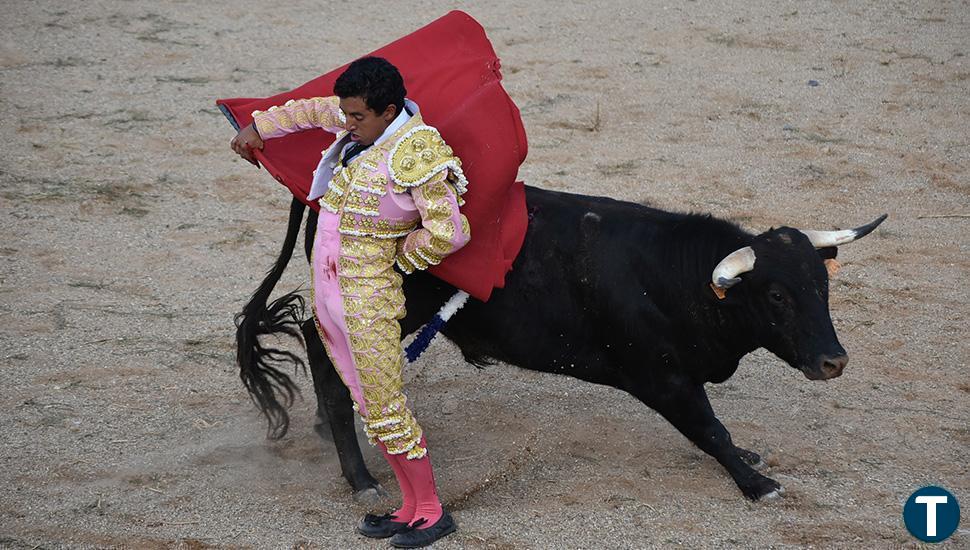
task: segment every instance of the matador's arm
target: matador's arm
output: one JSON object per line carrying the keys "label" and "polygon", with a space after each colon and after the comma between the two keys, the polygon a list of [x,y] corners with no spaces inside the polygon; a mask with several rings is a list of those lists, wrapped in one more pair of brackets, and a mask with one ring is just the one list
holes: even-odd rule
{"label": "matador's arm", "polygon": [[448,181],[449,173],[442,170],[436,177],[412,190],[411,195],[421,216],[421,226],[402,239],[398,248],[397,264],[406,273],[426,269],[430,266],[439,264],[444,258],[464,246],[470,239],[470,229],[467,219],[459,210],[459,197],[454,185]]}
{"label": "matador's arm", "polygon": [[458,209],[464,202],[461,196],[465,191],[467,183],[459,160],[434,127],[421,126],[412,130],[392,150],[390,158],[390,175],[396,191],[403,192],[409,190],[421,217],[421,226],[402,239],[398,244],[397,264],[406,273],[426,269],[441,262],[445,257],[463,247],[470,239],[470,227],[466,218]]}
{"label": "matador's arm", "polygon": [[320,128],[331,133],[337,133],[343,130],[346,119],[339,106],[339,98],[335,96],[329,96],[287,101],[284,105],[271,107],[266,111],[252,111],[254,125],[261,139],[266,140],[301,131],[316,128]]}

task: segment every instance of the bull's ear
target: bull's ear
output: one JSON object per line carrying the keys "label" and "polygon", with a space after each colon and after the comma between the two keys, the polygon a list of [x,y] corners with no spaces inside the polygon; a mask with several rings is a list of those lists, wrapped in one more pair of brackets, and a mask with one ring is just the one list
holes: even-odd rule
{"label": "bull's ear", "polygon": [[822,259],[825,260],[836,259],[838,252],[838,248],[834,246],[817,249],[817,252]]}
{"label": "bull's ear", "polygon": [[834,277],[838,272],[841,268],[841,264],[833,258],[823,260],[826,270],[830,279]]}
{"label": "bull's ear", "polygon": [[736,306],[744,303],[740,295],[742,294],[740,287],[734,288],[729,290],[721,289],[709,282],[702,287],[701,293],[705,300],[709,302],[718,304],[720,306]]}
{"label": "bull's ear", "polygon": [[816,251],[821,259],[822,259],[830,279],[834,277],[841,268],[841,264],[836,259],[838,252],[838,248],[834,246],[818,248]]}

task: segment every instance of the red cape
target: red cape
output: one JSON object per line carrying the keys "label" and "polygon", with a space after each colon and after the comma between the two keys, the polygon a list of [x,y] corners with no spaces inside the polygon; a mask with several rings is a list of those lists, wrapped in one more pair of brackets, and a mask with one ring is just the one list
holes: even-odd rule
{"label": "red cape", "polygon": [[[516,181],[517,172],[527,153],[527,140],[518,109],[501,85],[500,63],[480,24],[464,12],[452,11],[434,22],[371,53],[385,58],[398,67],[404,77],[409,97],[419,104],[425,122],[437,128],[462,161],[464,171],[469,183],[462,211],[470,222],[472,238],[467,245],[430,270],[432,274],[485,302],[494,288],[504,287],[504,279],[521,247],[528,226],[523,183]],[[298,198],[317,211],[320,205],[306,200],[321,151],[333,141],[334,136],[321,130],[310,130],[271,140],[256,155],[266,169]],[[263,110],[291,99],[333,95],[333,82],[346,69],[345,65],[288,92],[264,99],[242,98],[217,100],[217,104],[238,128],[250,124],[252,110]]]}

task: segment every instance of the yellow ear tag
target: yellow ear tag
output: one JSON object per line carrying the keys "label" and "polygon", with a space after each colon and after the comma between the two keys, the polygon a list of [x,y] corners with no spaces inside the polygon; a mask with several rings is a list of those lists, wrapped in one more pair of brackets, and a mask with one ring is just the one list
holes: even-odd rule
{"label": "yellow ear tag", "polygon": [[823,262],[830,278],[835,276],[841,268],[841,264],[837,260],[833,259],[825,259]]}
{"label": "yellow ear tag", "polygon": [[726,298],[725,290],[717,286],[713,283],[714,282],[710,283],[710,287],[714,293],[718,298],[722,300]]}

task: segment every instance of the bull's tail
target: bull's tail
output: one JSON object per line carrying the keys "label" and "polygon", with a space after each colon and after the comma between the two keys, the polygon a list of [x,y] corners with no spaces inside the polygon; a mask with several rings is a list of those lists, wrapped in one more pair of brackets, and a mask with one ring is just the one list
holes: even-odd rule
{"label": "bull's tail", "polygon": [[296,369],[306,369],[304,360],[292,352],[277,348],[265,346],[260,340],[260,336],[272,334],[296,338],[302,343],[300,325],[305,309],[305,299],[295,292],[281,296],[267,306],[267,300],[281,277],[293,253],[302,222],[306,206],[295,197],[291,204],[287,232],[281,252],[274,265],[244,308],[235,318],[237,347],[237,360],[240,370],[240,376],[251,397],[268,421],[268,437],[275,439],[283,437],[288,430],[289,418],[286,408],[290,406],[299,390],[289,375],[279,368],[291,365]]}

